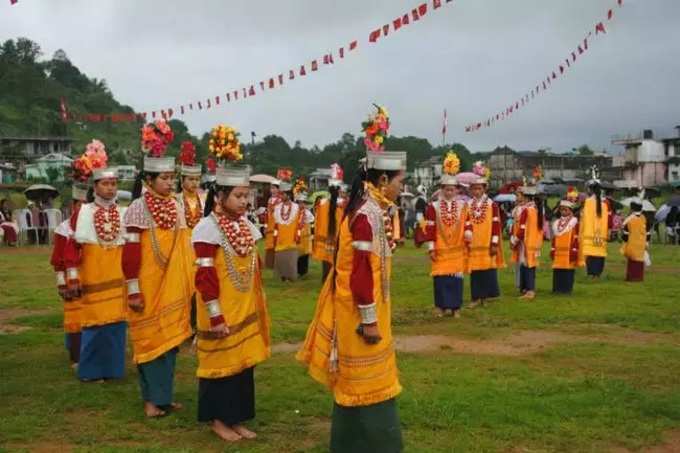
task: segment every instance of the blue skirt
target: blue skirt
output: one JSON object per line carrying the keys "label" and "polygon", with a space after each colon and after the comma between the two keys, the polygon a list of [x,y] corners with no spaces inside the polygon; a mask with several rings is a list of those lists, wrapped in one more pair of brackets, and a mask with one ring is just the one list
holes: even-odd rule
{"label": "blue skirt", "polygon": [[565,294],[569,294],[572,292],[574,283],[574,277],[575,273],[574,269],[553,269],[553,293]]}
{"label": "blue skirt", "polygon": [[482,299],[495,298],[500,296],[500,290],[498,282],[497,271],[496,269],[488,269],[484,270],[472,271],[470,280],[471,292],[471,297],[473,301]]}
{"label": "blue skirt", "polygon": [[78,378],[82,380],[121,379],[124,375],[125,367],[126,339],[127,325],[125,321],[105,325],[82,329],[80,341],[81,346],[78,369]]}
{"label": "blue skirt", "polygon": [[138,364],[139,380],[142,397],[145,402],[149,402],[164,410],[170,408],[173,401],[174,381],[174,375],[178,348],[174,348],[155,359],[149,362]]}
{"label": "blue skirt", "polygon": [[605,264],[605,257],[586,256],[586,263],[587,275],[599,277],[603,272]]}
{"label": "blue skirt", "polygon": [[536,267],[530,268],[524,265],[520,265],[520,285],[519,287],[521,292],[531,291],[535,291],[535,287]]}
{"label": "blue skirt", "polygon": [[463,278],[450,275],[443,276],[433,276],[434,286],[434,298],[435,306],[443,310],[448,309],[457,310],[462,306],[463,300]]}

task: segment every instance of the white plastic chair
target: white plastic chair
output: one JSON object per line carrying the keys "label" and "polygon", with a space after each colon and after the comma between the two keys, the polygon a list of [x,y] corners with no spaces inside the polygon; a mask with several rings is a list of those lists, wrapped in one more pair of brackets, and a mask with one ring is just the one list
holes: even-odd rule
{"label": "white plastic chair", "polygon": [[53,234],[58,225],[62,223],[62,214],[60,210],[55,208],[45,209],[44,212],[47,218],[48,242],[51,243],[53,238]]}
{"label": "white plastic chair", "polygon": [[14,221],[19,225],[19,238],[22,243],[28,243],[28,232],[34,229],[36,236],[38,235],[37,228],[32,227],[29,222],[28,218],[31,218],[31,211],[25,208],[13,211]]}

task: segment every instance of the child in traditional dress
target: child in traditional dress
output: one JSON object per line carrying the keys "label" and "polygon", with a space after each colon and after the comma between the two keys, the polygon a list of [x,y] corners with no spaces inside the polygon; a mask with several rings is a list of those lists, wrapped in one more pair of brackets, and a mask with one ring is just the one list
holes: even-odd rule
{"label": "child in traditional dress", "polygon": [[470,280],[472,301],[470,305],[471,308],[482,304],[486,301],[500,296],[497,269],[505,267],[502,245],[502,237],[499,206],[487,196],[486,191],[488,183],[488,171],[481,162],[476,162],[473,170],[477,175],[476,179],[471,182],[469,191],[472,198],[468,203],[468,212],[465,223],[465,230],[464,237],[468,250],[467,271],[471,276]]}
{"label": "child in traditional dress", "polygon": [[275,255],[274,266],[276,274],[282,281],[295,281],[298,277],[298,267],[299,245],[305,223],[313,221],[313,216],[304,209],[300,209],[299,205],[293,201],[292,185],[288,182],[283,181],[280,185],[280,196],[281,202],[276,205],[273,210],[274,230],[274,245]]}
{"label": "child in traditional dress", "polygon": [[459,197],[459,185],[456,178],[460,165],[458,157],[453,153],[448,153],[444,160],[442,176],[440,180],[440,195],[438,200],[429,204],[425,212],[425,243],[432,265],[431,273],[434,283],[434,301],[437,316],[449,315],[459,318],[463,300],[463,277],[466,265],[466,255],[467,249],[464,239],[464,226],[468,207],[466,202]]}
{"label": "child in traditional dress", "polygon": [[299,178],[293,190],[295,200],[302,214],[301,219],[302,224],[300,234],[300,238],[298,246],[298,252],[297,271],[300,278],[306,276],[309,270],[309,259],[312,249],[312,228],[315,219],[312,213],[307,206],[307,187],[303,179]]}
{"label": "child in traditional dress", "polygon": [[[80,315],[82,302],[79,288],[70,291],[67,285],[66,276],[65,251],[66,244],[72,240],[80,208],[87,200],[88,187],[81,184],[74,184],[72,188],[71,216],[58,225],[54,232],[54,244],[50,262],[55,272],[58,293],[63,302],[64,316],[63,323],[65,334],[65,345],[69,353],[69,359],[72,368],[77,369],[80,355],[81,339],[81,326]],[[78,176],[74,171],[74,176]]]}
{"label": "child in traditional dress", "polygon": [[205,216],[194,229],[192,240],[197,259],[196,287],[198,291],[198,327],[197,344],[199,389],[198,404],[198,421],[210,423],[215,434],[227,441],[256,438],[256,434],[242,424],[255,416],[254,366],[270,357],[269,319],[262,285],[261,264],[255,243],[261,238],[258,228],[245,218],[249,197],[249,172],[247,168],[218,168],[216,183],[208,195]]}
{"label": "child in traditional dress", "polygon": [[629,282],[642,282],[644,278],[645,256],[647,253],[651,231],[648,231],[646,219],[643,213],[643,197],[640,197],[630,204],[631,210],[631,214],[623,221],[623,236],[624,244],[621,249],[621,253],[626,257],[626,276],[625,280]]}
{"label": "child in traditional dress", "polygon": [[519,265],[519,289],[521,294],[520,298],[526,300],[533,300],[536,296],[536,271],[543,242],[543,227],[544,217],[542,200],[538,197],[537,188],[534,184],[529,185],[525,184],[517,189],[517,196],[521,201],[519,212],[519,219],[513,228],[513,233],[510,239],[512,250],[512,261]]}
{"label": "child in traditional dress", "polygon": [[574,189],[570,189],[567,194],[567,198],[560,201],[559,208],[560,217],[553,222],[552,227],[553,236],[551,246],[551,253],[553,273],[553,287],[552,292],[559,294],[571,294],[573,290],[575,269],[578,265],[579,235],[578,219],[574,215],[574,211],[578,198],[578,194]]}
{"label": "child in traditional dress", "polygon": [[192,334],[190,324],[190,306],[193,284],[190,280],[193,271],[189,266],[190,257],[194,254],[189,241],[190,230],[186,226],[185,214],[173,193],[175,182],[175,161],[173,157],[163,157],[165,150],[174,137],[166,121],[159,120],[145,126],[142,131],[142,146],[148,153],[144,158],[143,171],[139,174],[133,194],[134,200],[126,211],[124,222],[127,234],[122,263],[127,285],[130,331],[134,355],[133,360],[137,366],[145,414],[149,417],[165,416],[171,410],[181,409],[181,405],[173,400],[174,376],[178,347]]}
{"label": "child in traditional dress", "polygon": [[124,244],[122,222],[124,210],[116,204],[118,170],[106,167],[107,159],[104,144],[97,140],[93,140],[79,161],[87,160],[93,182],[93,193],[89,203],[83,204],[78,212],[72,239],[67,242],[64,253],[68,288],[73,293],[81,294],[80,322],[81,328],[81,344],[78,368],[78,378],[85,382],[124,377],[127,328],[127,310],[125,296],[125,287],[121,264],[122,249]]}
{"label": "child in traditional dress", "polygon": [[[401,391],[398,375],[391,325],[390,275],[392,253],[396,246],[392,233],[394,222],[389,213],[401,190],[406,168],[406,154],[401,152],[368,151],[364,169],[360,170],[353,187],[340,230],[334,267],[320,294],[314,318],[308,330],[305,342],[296,358],[307,365],[309,373],[314,379],[330,388],[334,398],[330,448],[331,452],[399,452],[402,448],[401,433],[395,398]],[[379,114],[372,121],[387,125],[385,109],[379,108]]]}

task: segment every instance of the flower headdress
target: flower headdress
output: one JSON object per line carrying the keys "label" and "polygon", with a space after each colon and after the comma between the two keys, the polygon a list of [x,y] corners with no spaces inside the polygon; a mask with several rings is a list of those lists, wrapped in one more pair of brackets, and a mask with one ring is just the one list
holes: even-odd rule
{"label": "flower headdress", "polygon": [[377,110],[375,114],[369,115],[368,120],[362,123],[362,130],[365,135],[364,140],[367,150],[372,151],[383,151],[385,138],[387,137],[390,125],[389,115],[387,111],[384,107],[374,104]]}
{"label": "flower headdress", "polygon": [[293,173],[292,169],[285,167],[287,168],[279,168],[277,171],[277,179],[283,182],[290,182],[292,178],[293,174]]}
{"label": "flower headdress", "polygon": [[294,195],[297,195],[301,193],[306,193],[308,190],[308,188],[304,179],[305,178],[299,177],[296,181],[293,190]]}
{"label": "flower headdress", "polygon": [[168,146],[174,140],[174,134],[168,123],[163,119],[159,119],[151,123],[149,123],[142,127],[141,134],[141,144],[143,152],[148,154],[148,156],[154,158],[163,157]]}
{"label": "flower headdress", "polygon": [[573,186],[569,186],[567,190],[566,197],[566,199],[572,202],[577,202],[579,197],[579,193],[577,189]]}
{"label": "flower headdress", "polygon": [[180,163],[187,166],[192,166],[196,165],[196,149],[194,145],[191,141],[183,141],[180,148],[179,159]]}
{"label": "flower headdress", "polygon": [[210,157],[211,158],[208,158],[206,162],[206,166],[208,173],[213,174],[216,172],[217,167],[217,163],[214,158]]}
{"label": "flower headdress", "polygon": [[449,151],[446,155],[442,166],[442,170],[444,174],[451,175],[455,175],[459,173],[460,167],[460,161],[457,155],[453,152]]}
{"label": "flower headdress", "polygon": [[101,141],[94,139],[86,146],[85,152],[77,159],[72,162],[73,175],[73,179],[82,182],[87,182],[95,170],[101,169],[107,167],[108,157],[106,153],[105,146]]}
{"label": "flower headdress", "polygon": [[240,134],[231,126],[220,124],[212,129],[209,140],[208,149],[210,153],[219,161],[229,161],[234,162],[242,160],[243,156],[241,152],[241,146],[238,138]]}

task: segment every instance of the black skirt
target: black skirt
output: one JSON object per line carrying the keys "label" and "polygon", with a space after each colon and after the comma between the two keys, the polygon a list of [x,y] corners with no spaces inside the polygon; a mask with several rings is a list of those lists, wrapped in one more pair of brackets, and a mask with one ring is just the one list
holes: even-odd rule
{"label": "black skirt", "polygon": [[308,273],[309,267],[309,255],[304,255],[298,257],[297,267],[299,276],[304,276]]}
{"label": "black skirt", "polygon": [[222,378],[209,379],[199,378],[198,418],[198,422],[211,422],[218,419],[228,427],[255,418],[254,367],[250,367],[238,374]]}
{"label": "black skirt", "polygon": [[568,294],[572,293],[574,282],[574,277],[575,273],[574,269],[553,269],[553,293]]}
{"label": "black skirt", "polygon": [[472,271],[470,280],[471,292],[471,299],[474,301],[482,299],[496,298],[500,296],[500,290],[498,282],[497,269],[489,269],[487,270],[482,270]]}
{"label": "black skirt", "polygon": [[603,273],[605,265],[605,257],[586,256],[586,265],[587,275],[592,276],[599,277]]}

